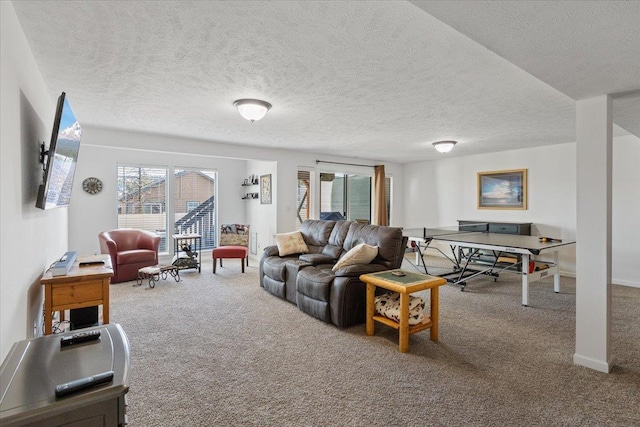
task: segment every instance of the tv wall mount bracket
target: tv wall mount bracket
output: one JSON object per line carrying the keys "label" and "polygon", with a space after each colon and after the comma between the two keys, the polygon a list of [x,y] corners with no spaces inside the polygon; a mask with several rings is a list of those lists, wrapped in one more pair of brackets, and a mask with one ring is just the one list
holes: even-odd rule
{"label": "tv wall mount bracket", "polygon": [[44,142],[40,143],[39,163],[42,164],[43,172],[43,178],[44,180],[44,175],[46,172],[46,164],[45,162],[48,158],[49,154],[49,150],[45,150],[45,144]]}

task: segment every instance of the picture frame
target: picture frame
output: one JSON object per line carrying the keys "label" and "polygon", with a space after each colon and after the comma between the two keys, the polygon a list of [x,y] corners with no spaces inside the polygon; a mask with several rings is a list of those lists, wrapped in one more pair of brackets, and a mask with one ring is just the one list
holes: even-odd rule
{"label": "picture frame", "polygon": [[266,175],[260,175],[260,200],[261,204],[272,204],[272,194],[271,173]]}
{"label": "picture frame", "polygon": [[509,170],[481,172],[477,172],[477,201],[478,209],[517,210],[527,210],[527,169],[513,169]]}

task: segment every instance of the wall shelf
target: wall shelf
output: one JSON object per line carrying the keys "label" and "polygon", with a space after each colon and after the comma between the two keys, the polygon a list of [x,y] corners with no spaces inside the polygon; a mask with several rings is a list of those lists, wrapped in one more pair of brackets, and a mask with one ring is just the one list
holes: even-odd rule
{"label": "wall shelf", "polygon": [[[259,185],[259,181],[257,175],[252,175],[247,179],[245,179],[243,183],[240,185],[243,187],[250,187]],[[249,192],[251,193],[246,193],[242,196],[242,200],[249,200],[258,199],[259,197],[259,193],[257,192]]]}
{"label": "wall shelf", "polygon": [[252,186],[257,185],[259,184],[259,180],[257,175],[251,175],[246,179],[245,179],[243,184],[241,185],[244,186]]}

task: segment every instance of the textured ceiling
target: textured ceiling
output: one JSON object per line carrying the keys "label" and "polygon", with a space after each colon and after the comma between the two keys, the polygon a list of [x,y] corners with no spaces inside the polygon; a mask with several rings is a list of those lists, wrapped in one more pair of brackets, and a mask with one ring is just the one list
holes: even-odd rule
{"label": "textured ceiling", "polygon": [[617,124],[633,134],[640,136],[640,1],[480,1],[475,0],[454,2],[432,1],[411,1],[416,5],[438,19],[575,100],[579,100],[610,93],[614,100],[614,119]]}
{"label": "textured ceiling", "polygon": [[[12,2],[52,98],[65,90],[81,124],[151,132],[251,146],[273,147],[400,162],[410,162],[443,157],[430,145],[435,140],[454,139],[460,142],[448,156],[459,156],[575,141],[575,101],[584,93],[627,90],[620,116],[633,123],[636,85],[618,84],[621,78],[608,73],[619,64],[628,72],[619,74],[637,80],[638,54],[611,45],[606,67],[591,71],[583,63],[562,63],[561,51],[581,57],[590,51],[573,51],[583,36],[556,31],[556,57],[548,64],[546,41],[524,37],[536,35],[534,30],[522,33],[517,28],[485,30],[469,25],[481,40],[477,41],[449,18],[459,13],[466,18],[469,5],[453,1],[429,14],[430,2],[379,1],[319,2],[216,2],[94,1],[17,2]],[[633,1],[631,8],[606,9],[636,49],[640,44],[637,24],[640,20],[640,7]],[[253,124],[241,118],[232,104],[236,99],[256,97],[274,104],[266,118]],[[513,6],[491,18],[495,8],[490,2],[477,10],[487,28],[495,27],[514,15]],[[582,14],[562,16],[561,23],[581,27]],[[499,36],[514,44],[504,49],[494,48],[492,40]],[[600,13],[601,1],[575,5]],[[593,80],[575,83],[574,71],[581,71]],[[524,14],[536,19],[539,9],[526,6]]]}

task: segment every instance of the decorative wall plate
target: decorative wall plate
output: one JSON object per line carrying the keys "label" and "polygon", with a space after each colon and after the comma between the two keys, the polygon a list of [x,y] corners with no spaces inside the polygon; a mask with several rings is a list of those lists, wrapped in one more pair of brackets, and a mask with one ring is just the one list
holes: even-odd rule
{"label": "decorative wall plate", "polygon": [[90,194],[95,194],[99,193],[102,189],[103,185],[100,179],[99,179],[95,177],[88,177],[83,181],[82,186],[84,191]]}

